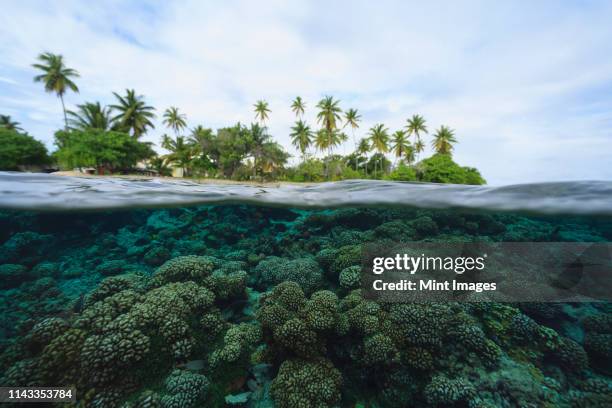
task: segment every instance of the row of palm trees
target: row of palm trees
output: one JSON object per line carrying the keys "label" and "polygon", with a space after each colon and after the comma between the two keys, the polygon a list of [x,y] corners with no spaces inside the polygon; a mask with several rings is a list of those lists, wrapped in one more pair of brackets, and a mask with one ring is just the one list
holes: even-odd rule
{"label": "row of palm trees", "polygon": [[[295,114],[297,120],[291,130],[290,136],[293,145],[301,153],[303,162],[310,147],[314,146],[317,151],[326,152],[329,158],[334,148],[345,142],[348,138],[343,131],[348,125],[351,129],[352,136],[355,152],[355,168],[359,168],[358,156],[367,156],[372,150],[382,155],[391,151],[397,160],[404,160],[410,164],[418,160],[419,154],[423,152],[425,147],[422,136],[428,133],[426,122],[423,116],[416,114],[407,120],[406,126],[390,135],[387,127],[379,123],[371,127],[366,137],[357,142],[355,138],[355,132],[359,127],[361,116],[357,109],[352,108],[343,112],[339,105],[339,101],[330,96],[326,96],[317,103],[317,123],[322,126],[316,132],[302,119],[307,105],[298,95],[291,103],[291,109]],[[432,146],[437,153],[449,154],[453,151],[453,146],[457,141],[452,130],[446,126],[441,126],[433,135]],[[266,101],[260,100],[254,104],[255,118],[265,125],[271,111]],[[409,141],[411,137],[415,138],[413,142]],[[375,162],[375,174],[377,170]]]}
{"label": "row of palm trees", "polygon": [[[414,115],[407,120],[405,127],[390,134],[389,129],[381,123],[376,124],[370,128],[366,136],[357,141],[355,134],[362,119],[357,109],[341,110],[340,101],[330,96],[323,97],[316,105],[316,120],[320,128],[315,131],[303,118],[306,108],[306,102],[298,95],[289,106],[296,116],[296,122],[291,128],[291,142],[301,154],[303,161],[312,147],[331,158],[334,149],[348,140],[345,129],[350,126],[354,146],[355,168],[359,167],[358,157],[367,157],[372,151],[383,155],[391,152],[397,160],[414,163],[425,148],[423,137],[428,131],[425,119],[420,115]],[[137,95],[134,90],[127,89],[124,96],[113,91],[116,103],[109,106],[102,106],[99,102],[79,104],[74,112],[65,109],[64,96],[67,91],[80,92],[73,79],[80,77],[77,71],[66,66],[62,56],[46,52],[38,55],[38,61],[32,66],[41,72],[34,77],[34,81],[43,83],[45,91],[56,94],[61,102],[66,129],[85,129],[118,130],[127,132],[137,139],[154,127],[155,109],[145,103],[142,95]],[[177,143],[185,143],[185,140],[179,141],[179,135],[187,126],[185,115],[180,113],[177,107],[170,107],[163,113],[163,123],[173,131],[177,139],[172,142],[166,134],[162,139],[162,147],[167,148]],[[456,141],[454,131],[446,126],[442,126],[433,133],[432,147],[436,153],[450,154]],[[259,99],[254,106],[255,118],[264,130],[271,113],[268,102]],[[4,127],[17,126],[11,123],[10,117],[2,116],[0,122]],[[375,163],[374,173],[378,171]],[[193,134],[198,134],[195,128]]]}

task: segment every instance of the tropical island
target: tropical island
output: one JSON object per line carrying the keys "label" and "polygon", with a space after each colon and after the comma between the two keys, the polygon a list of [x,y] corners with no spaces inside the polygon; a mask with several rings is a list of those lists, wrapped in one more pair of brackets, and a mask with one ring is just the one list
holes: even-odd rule
{"label": "tropical island", "polygon": [[[451,127],[441,126],[432,132],[430,141],[434,154],[430,157],[421,159],[429,129],[423,116],[415,114],[407,119],[405,127],[392,132],[382,123],[375,124],[359,139],[356,134],[360,128],[361,116],[358,109],[341,109],[340,101],[327,95],[315,104],[317,124],[309,124],[303,119],[308,104],[298,95],[288,106],[297,118],[290,134],[292,144],[300,154],[300,162],[288,166],[290,155],[270,134],[266,125],[272,112],[266,100],[258,100],[254,105],[254,122],[249,125],[240,123],[215,130],[201,125],[189,126],[186,115],[176,107],[169,107],[162,113],[163,123],[169,132],[162,135],[158,146],[168,152],[162,155],[156,151],[153,143],[140,141],[143,135],[155,128],[156,109],[146,103],[145,98],[132,89],[126,89],[124,94],[113,92],[116,102],[106,107],[99,102],[86,102],[77,105],[75,110],[66,109],[64,95],[69,91],[78,93],[79,89],[75,81],[79,73],[65,64],[62,55],[46,52],[39,55],[33,67],[39,72],[33,80],[42,84],[46,92],[55,94],[61,103],[65,128],[56,131],[54,137],[55,150],[50,153],[42,142],[33,137],[8,115],[0,115],[0,170],[21,171],[47,169],[80,170],[102,175],[135,174],[245,181],[270,181],[315,182],[354,179],[372,179],[482,185],[486,182],[477,169],[461,166],[453,161],[452,154],[457,139]],[[349,132],[354,148],[350,154],[341,155],[334,150],[349,139]]]}

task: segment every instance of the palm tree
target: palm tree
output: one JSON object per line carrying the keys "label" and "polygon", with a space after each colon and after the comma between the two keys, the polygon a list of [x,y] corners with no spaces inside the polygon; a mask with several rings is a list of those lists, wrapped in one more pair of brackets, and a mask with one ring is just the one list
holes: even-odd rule
{"label": "palm tree", "polygon": [[[355,136],[355,130],[360,127],[358,123],[361,121],[361,116],[356,109],[352,108],[345,112],[344,120],[345,118],[345,123],[343,127],[350,125],[352,132],[352,136],[355,150],[357,147]],[[358,164],[357,161],[357,157],[355,157],[355,163],[356,169]]]}
{"label": "palm tree", "polygon": [[302,161],[305,161],[305,155],[306,151],[312,143],[312,138],[313,134],[310,128],[306,123],[300,120],[290,129],[292,130],[291,137],[292,143],[301,153],[302,157]]}
{"label": "palm tree", "polygon": [[205,153],[211,149],[213,142],[213,138],[214,138],[212,129],[205,128],[200,124],[193,129],[191,134],[188,139],[188,142],[198,147],[201,153]]}
{"label": "palm tree", "polygon": [[418,139],[414,144],[414,151],[416,154],[416,156],[414,160],[418,159],[418,154],[424,151],[425,147],[425,145],[422,140]]}
{"label": "palm tree", "polygon": [[10,115],[0,115],[0,128],[2,128],[19,132],[21,132],[24,130],[20,127],[20,123],[16,121],[13,121]]}
{"label": "palm tree", "polygon": [[[383,124],[375,124],[370,130],[369,134],[369,138],[371,145],[372,149],[376,150],[378,153],[383,154],[388,152],[388,143],[389,139],[388,130]],[[375,161],[375,178],[376,176],[376,171],[377,167]]]}
{"label": "palm tree", "polygon": [[113,95],[118,99],[118,104],[109,106],[113,110],[115,110],[119,113],[111,119],[115,122],[118,128],[131,133],[136,139],[145,134],[148,128],[155,128],[151,120],[155,118],[154,107],[146,105],[142,95],[136,95],[134,90],[126,89],[126,95],[123,97],[113,91]]}
{"label": "palm tree", "polygon": [[[316,105],[319,110],[317,116],[317,120],[323,127],[327,141],[323,143],[327,148],[328,152],[328,156],[331,156],[333,148],[337,145],[337,141],[333,139],[337,136],[335,130],[337,129],[337,125],[341,118],[342,109],[338,105],[340,101],[334,100],[332,96],[326,96]],[[326,174],[327,172],[327,162],[326,164]]]}
{"label": "palm tree", "polygon": [[315,137],[314,144],[317,149],[322,152],[327,151],[329,156],[331,156],[331,151],[336,147],[346,141],[347,137],[344,133],[335,130],[330,133],[324,129],[321,129],[316,132]]}
{"label": "palm tree", "polygon": [[268,103],[264,100],[258,100],[254,105],[255,116],[256,120],[259,120],[265,127],[265,121],[269,118],[268,113],[272,112],[271,111],[268,106]]}
{"label": "palm tree", "polygon": [[314,145],[316,150],[322,152],[326,151],[328,147],[328,142],[329,140],[327,136],[327,132],[323,129],[319,129],[315,134],[314,139]]}
{"label": "palm tree", "polygon": [[407,136],[407,132],[402,130],[398,130],[392,135],[391,140],[392,144],[391,148],[396,158],[396,161],[403,158],[407,157],[407,153],[413,149],[409,142]]}
{"label": "palm tree", "polygon": [[88,103],[77,105],[77,111],[68,111],[67,114],[69,118],[69,122],[70,128],[79,130],[96,129],[105,131],[111,128],[112,121],[110,115],[110,108],[101,105],[99,101],[94,103]]}
{"label": "palm tree", "polygon": [[432,142],[432,146],[437,154],[448,154],[450,155],[453,149],[453,144],[458,142],[454,136],[454,131],[451,129],[443,125],[438,129],[434,135],[434,139]]}
{"label": "palm tree", "polygon": [[178,136],[179,131],[187,127],[186,119],[186,115],[179,113],[178,107],[170,107],[164,112],[163,117],[163,124],[174,131],[175,135]]}
{"label": "palm tree", "polygon": [[34,81],[44,83],[45,92],[55,93],[60,99],[64,116],[66,131],[68,128],[68,124],[67,113],[64,101],[64,95],[68,89],[78,94],[79,90],[77,86],[71,78],[79,77],[78,71],[65,66],[62,55],[54,54],[46,52],[38,55],[37,59],[41,62],[31,65],[44,73],[34,77]]}
{"label": "palm tree", "polygon": [[300,96],[297,96],[294,100],[291,105],[291,109],[296,115],[296,117],[300,118],[304,115],[305,109],[306,104],[305,103]]}
{"label": "palm tree", "polygon": [[[356,153],[359,155],[363,155],[366,157],[366,161],[367,163],[368,154],[370,150],[370,146],[369,142],[367,138],[362,138],[358,144],[357,146]],[[365,167],[365,174],[367,177],[367,164]]]}
{"label": "palm tree", "polygon": [[426,134],[428,132],[425,119],[421,115],[415,114],[411,118],[407,120],[407,124],[406,129],[411,137],[413,134],[415,137],[415,141],[414,145],[418,160],[418,154],[424,151],[425,146],[421,139],[421,132]]}

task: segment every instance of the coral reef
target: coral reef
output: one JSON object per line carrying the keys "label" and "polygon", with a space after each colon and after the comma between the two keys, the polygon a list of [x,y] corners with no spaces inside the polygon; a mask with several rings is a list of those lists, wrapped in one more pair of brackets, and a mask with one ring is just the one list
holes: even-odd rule
{"label": "coral reef", "polygon": [[77,407],[170,408],[240,406],[314,407],[363,406],[390,407],[607,407],[612,405],[612,310],[607,302],[598,303],[386,302],[368,295],[361,287],[363,260],[375,248],[388,249],[411,242],[585,241],[606,243],[611,237],[609,223],[578,219],[403,208],[348,208],[313,211],[228,205],[70,215],[24,213],[0,218],[0,293],[0,383],[9,386],[71,385],[79,389]]}

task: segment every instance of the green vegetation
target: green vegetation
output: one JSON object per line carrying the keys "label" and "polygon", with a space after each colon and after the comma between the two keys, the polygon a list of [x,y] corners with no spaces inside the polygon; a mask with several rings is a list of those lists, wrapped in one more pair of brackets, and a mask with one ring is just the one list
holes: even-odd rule
{"label": "green vegetation", "polygon": [[[116,102],[107,107],[96,101],[76,105],[75,111],[66,110],[63,97],[68,89],[78,93],[78,86],[71,80],[79,74],[65,65],[61,55],[45,53],[38,57],[39,62],[33,66],[44,72],[33,79],[44,83],[46,91],[55,93],[61,99],[66,129],[56,133],[55,142],[58,149],[52,156],[62,168],[95,167],[100,172],[132,172],[136,166],[164,176],[201,177],[241,180],[277,180],[301,182],[331,181],[349,179],[382,179],[400,181],[418,181],[444,183],[481,184],[486,182],[476,169],[460,166],[451,159],[457,140],[454,130],[443,124],[436,130],[430,143],[434,156],[423,160],[419,159],[426,146],[423,136],[428,134],[428,127],[423,116],[416,114],[407,119],[405,127],[392,131],[381,122],[372,126],[362,138],[356,138],[363,117],[355,107],[343,111],[340,100],[325,95],[315,106],[316,124],[309,124],[304,117],[308,104],[298,95],[287,106],[295,115],[296,120],[289,133],[291,144],[299,153],[299,161],[293,166],[287,166],[290,156],[282,146],[275,142],[266,125],[272,113],[267,100],[259,99],[253,106],[255,123],[248,125],[240,123],[215,130],[199,124],[191,127],[187,116],[175,106],[167,108],[162,115],[162,123],[171,133],[161,135],[159,146],[165,150],[165,154],[157,154],[149,143],[142,143],[138,140],[155,126],[155,108],[147,104],[144,97],[132,89],[126,89],[124,95],[113,92]],[[21,131],[20,124],[6,115],[0,115],[0,126],[9,130]],[[334,152],[349,139],[344,130],[348,127],[351,131],[353,151],[342,156]],[[17,160],[21,164],[31,156],[23,155]]]}
{"label": "green vegetation", "polygon": [[34,165],[46,165],[49,161],[46,147],[41,142],[36,140],[30,135],[18,132],[15,128],[12,129],[0,127],[0,170],[19,170],[19,166]]}
{"label": "green vegetation", "polygon": [[427,182],[461,184],[471,184],[475,185],[484,184],[485,181],[476,169],[468,167],[462,167],[453,161],[449,154],[438,153],[431,157],[420,162],[416,170],[420,173],[419,180]]}
{"label": "green vegetation", "polygon": [[59,131],[55,133],[55,143],[58,149],[53,154],[60,165],[67,168],[84,167],[93,167],[97,169],[98,173],[113,172],[131,169],[138,161],[155,156],[150,144],[139,142],[126,133],[114,131],[106,131],[95,129],[81,130]]}

